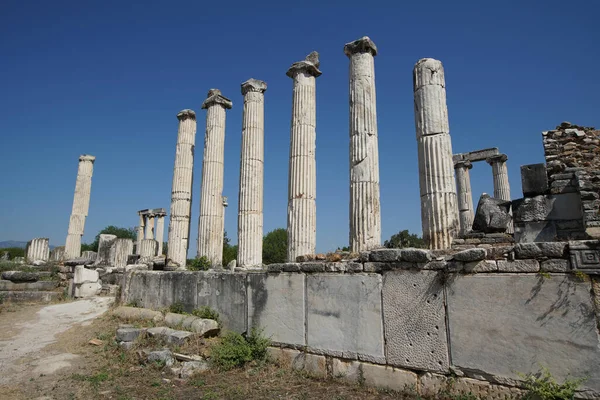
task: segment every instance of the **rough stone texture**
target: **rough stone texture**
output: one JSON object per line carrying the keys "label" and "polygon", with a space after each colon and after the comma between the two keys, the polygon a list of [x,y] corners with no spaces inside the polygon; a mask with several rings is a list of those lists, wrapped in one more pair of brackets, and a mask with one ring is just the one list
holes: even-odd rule
{"label": "rough stone texture", "polygon": [[172,264],[176,267],[185,267],[189,245],[189,240],[192,194],[192,187],[196,130],[196,115],[194,111],[186,109],[176,114],[179,121],[172,185],[170,215],[168,233],[168,240],[167,263]]}
{"label": "rough stone texture", "polygon": [[153,239],[144,239],[141,241],[140,256],[139,263],[148,263],[152,261],[157,254],[158,242]]}
{"label": "rough stone texture", "polygon": [[397,391],[416,391],[417,387],[417,375],[413,372],[395,368],[388,366],[376,365],[365,363],[361,363],[360,368],[364,384],[368,386],[380,388],[386,388]]}
{"label": "rough stone texture", "polygon": [[175,361],[174,357],[170,350],[166,349],[165,350],[153,351],[148,354],[148,362],[159,362],[164,363],[165,367],[170,367],[174,365]]}
{"label": "rough stone texture", "polygon": [[393,262],[397,261],[401,259],[401,255],[402,249],[379,249],[370,252],[369,257],[370,261],[379,262]]}
{"label": "rough stone texture", "polygon": [[447,372],[449,366],[444,303],[444,290],[441,277],[436,271],[392,271],[385,274],[383,289],[383,308],[385,327],[387,362],[392,365],[423,370]]}
{"label": "rough stone texture", "polygon": [[232,102],[223,96],[218,89],[210,89],[207,98],[202,105],[202,109],[207,109],[202,170],[202,182],[201,191],[197,257],[206,256],[214,268],[222,265],[222,256],[224,229],[224,212],[223,189],[225,129],[226,110],[232,108]]}
{"label": "rough stone texture", "polygon": [[133,320],[148,321],[159,322],[164,320],[164,317],[161,312],[143,308],[123,306],[120,306],[113,310],[112,314],[120,318],[128,320]]}
{"label": "rough stone texture", "polygon": [[50,251],[50,261],[59,262],[59,261],[63,261],[65,258],[65,247],[63,246],[58,246],[56,247]]}
{"label": "rough stone texture", "polygon": [[453,257],[454,260],[465,262],[469,262],[483,260],[486,258],[487,254],[486,250],[482,248],[476,248],[472,249],[467,249],[454,254]]}
{"label": "rough stone texture", "polygon": [[498,268],[498,272],[537,272],[541,269],[538,261],[534,259],[528,259],[524,260],[497,260]]}
{"label": "rough stone texture", "polygon": [[117,329],[116,334],[116,340],[120,342],[131,342],[137,339],[141,335],[145,334],[146,329],[141,328],[127,327],[122,327]]}
{"label": "rough stone texture", "polygon": [[242,126],[242,136],[240,170],[238,219],[238,243],[237,264],[244,268],[260,268],[262,263],[263,224],[264,144],[264,96],[267,86],[265,82],[254,79],[250,79],[242,84],[242,94],[244,98],[244,106]]}
{"label": "rough stone texture", "polygon": [[374,249],[381,245],[381,226],[378,143],[374,57],[377,53],[377,49],[374,43],[367,37],[363,37],[344,46],[344,52],[350,59],[349,78],[350,133],[350,232],[349,237],[350,249],[355,252]]}
{"label": "rough stone texture", "polygon": [[306,307],[304,290],[305,284],[305,276],[300,274],[282,273],[277,275],[255,274],[248,274],[248,327],[264,328],[265,335],[275,342],[299,345],[306,345],[305,333],[306,329]]}
{"label": "rough stone texture", "polygon": [[180,373],[180,378],[185,379],[192,377],[195,373],[206,371],[210,369],[210,367],[208,363],[204,361],[187,361],[182,363],[182,367]]}
{"label": "rough stone texture", "polygon": [[523,395],[523,391],[514,387],[509,387],[491,384],[488,382],[469,378],[459,377],[458,378],[429,373],[419,376],[419,394],[427,398],[435,398],[451,396],[459,397],[464,396],[474,396],[479,399],[509,400],[510,399],[521,399]]}
{"label": "rough stone texture", "polygon": [[563,258],[567,256],[566,252],[567,246],[567,242],[539,242],[537,243],[522,243],[514,246],[515,257],[518,259],[523,259],[544,257],[557,258]]}
{"label": "rough stone texture", "polygon": [[550,279],[535,275],[478,274],[457,277],[449,282],[447,293],[449,330],[453,365],[467,371],[480,371],[486,374],[514,379],[519,378],[516,372],[524,373],[537,372],[540,364],[546,366],[557,379],[562,380],[569,374],[573,377],[590,377],[581,385],[600,392],[600,371],[596,366],[600,361],[600,352],[593,305],[590,295],[590,283],[581,281],[568,275],[552,275]]}
{"label": "rough stone texture", "polygon": [[509,212],[511,204],[510,201],[505,201],[501,199],[492,198],[484,192],[480,198],[474,220],[473,225],[473,230],[480,231],[486,233],[506,232],[512,220],[512,218]]}
{"label": "rough stone texture", "polygon": [[152,337],[157,337],[162,339],[169,343],[177,345],[182,345],[191,338],[198,335],[188,331],[175,330],[170,328],[164,327],[154,327],[152,328],[148,328],[147,331],[148,335]]}
{"label": "rough stone texture", "polygon": [[197,289],[197,307],[207,306],[212,308],[219,312],[220,318],[224,329],[242,333],[247,331],[247,311],[246,276],[243,274],[221,273],[209,273],[198,274]]}
{"label": "rough stone texture", "polygon": [[117,235],[107,234],[100,234],[99,241],[97,256],[94,265],[99,266],[109,266],[113,264],[114,260],[114,244],[117,238]]}
{"label": "rough stone texture", "polygon": [[33,263],[37,261],[48,261],[50,257],[49,242],[49,238],[35,238],[28,242],[25,251],[27,263]]}
{"label": "rough stone texture", "polygon": [[405,248],[401,250],[401,258],[403,261],[420,263],[425,262],[431,261],[432,257],[431,253],[427,250],[415,248]]}
{"label": "rough stone texture", "polygon": [[93,297],[99,294],[103,286],[98,282],[85,282],[85,283],[74,285],[74,289],[73,296],[76,298],[82,298]]}
{"label": "rough stone texture", "polygon": [[472,167],[472,163],[470,161],[460,160],[454,164],[456,179],[458,206],[459,212],[460,234],[463,235],[470,231],[472,227],[474,216],[474,211],[469,171]]}
{"label": "rough stone texture", "polygon": [[431,249],[445,249],[451,247],[452,238],[458,233],[458,211],[453,167],[451,138],[449,134],[448,113],[446,103],[446,96],[444,70],[441,61],[428,58],[417,61],[413,71],[413,79],[416,133],[418,148],[419,176],[421,203],[421,214],[423,233],[423,238]]}
{"label": "rough stone texture", "polygon": [[85,220],[88,215],[91,191],[91,182],[95,157],[90,155],[81,155],[79,158],[79,163],[73,202],[72,210],[69,222],[68,233],[66,240],[64,257],[68,259],[80,257],[81,249],[81,238],[84,233]]}
{"label": "rough stone texture", "polygon": [[7,280],[14,282],[34,282],[38,281],[39,277],[38,273],[33,272],[17,271],[3,271],[1,275],[2,279]]}
{"label": "rough stone texture", "polygon": [[[510,189],[508,177],[508,171],[506,163],[508,157],[504,154],[500,154],[495,156],[489,157],[486,161],[491,165],[492,169],[494,189],[494,198],[510,202],[511,200]],[[512,221],[512,218],[509,222],[506,232],[510,233],[514,232]],[[510,207],[509,212],[510,214]]]}
{"label": "rough stone texture", "polygon": [[588,241],[576,241],[569,242],[569,254],[572,268],[576,270],[582,270],[588,272],[600,272],[600,241],[594,240]]}
{"label": "rough stone texture", "polygon": [[523,197],[530,197],[540,195],[547,194],[549,190],[548,179],[546,171],[546,165],[542,163],[526,165],[521,166],[521,174]]}
{"label": "rough stone texture", "polygon": [[380,362],[384,358],[383,327],[381,308],[381,295],[382,279],[380,275],[368,274],[343,275],[337,274],[319,274],[306,276],[307,316],[307,345],[311,348],[338,352],[343,356],[347,353],[368,361],[372,360]]}
{"label": "rough stone texture", "polygon": [[133,239],[119,238],[114,241],[114,257],[113,261],[112,266],[117,267],[125,267],[127,264],[127,259],[129,255],[133,253]]}
{"label": "rough stone texture", "polygon": [[93,251],[83,251],[81,257],[82,258],[86,260],[88,260],[92,262],[95,262],[97,258],[97,253]]}
{"label": "rough stone texture", "polygon": [[293,89],[288,186],[288,199],[287,222],[288,243],[287,262],[294,262],[298,256],[309,254],[315,254],[316,240],[316,161],[315,157],[316,143],[316,79],[321,73],[319,69],[318,53],[313,52],[302,61],[295,63],[288,69],[287,76],[293,79]]}
{"label": "rough stone texture", "polygon": [[217,321],[210,319],[205,319],[193,316],[174,313],[166,313],[164,321],[168,326],[175,328],[181,328],[198,334],[205,337],[209,336],[213,336],[219,333],[219,327]]}
{"label": "rough stone texture", "polygon": [[86,269],[84,266],[80,265],[75,267],[74,272],[74,284],[78,284],[90,282],[97,282],[99,279],[99,275],[98,271],[90,269]]}
{"label": "rough stone texture", "polygon": [[569,260],[561,259],[551,259],[540,262],[540,270],[546,272],[568,272],[570,269],[570,264]]}
{"label": "rough stone texture", "polygon": [[[50,291],[58,287],[58,282],[54,281],[48,281],[26,282],[13,282],[10,280],[0,280],[0,291],[33,291],[37,290],[42,291]],[[3,294],[0,293],[1,298]]]}
{"label": "rough stone texture", "polygon": [[48,303],[57,301],[63,294],[55,291],[39,291],[11,291],[1,292],[2,296],[3,302],[8,303]]}

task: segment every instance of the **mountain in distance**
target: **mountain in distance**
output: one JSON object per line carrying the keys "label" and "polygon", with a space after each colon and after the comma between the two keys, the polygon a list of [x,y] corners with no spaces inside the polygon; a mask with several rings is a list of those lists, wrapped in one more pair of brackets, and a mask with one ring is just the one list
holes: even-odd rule
{"label": "mountain in distance", "polygon": [[[10,240],[6,241],[0,241],[0,249],[5,248],[26,248],[27,242],[28,241],[21,241]],[[56,247],[57,246],[50,245],[49,248],[52,249]]]}

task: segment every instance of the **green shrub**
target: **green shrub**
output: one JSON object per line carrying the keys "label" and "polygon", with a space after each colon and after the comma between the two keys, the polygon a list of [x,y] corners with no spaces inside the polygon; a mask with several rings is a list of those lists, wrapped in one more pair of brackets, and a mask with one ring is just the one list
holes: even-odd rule
{"label": "green shrub", "polygon": [[213,346],[211,350],[211,362],[219,369],[223,371],[227,371],[241,366],[253,360],[264,360],[266,357],[267,348],[270,343],[269,339],[262,336],[262,331],[252,330],[250,334],[246,339],[240,334],[233,332],[229,332],[222,338],[220,343]]}
{"label": "green shrub", "polygon": [[210,262],[206,256],[201,257],[187,260],[187,268],[192,271],[204,271],[209,270],[211,266]]}
{"label": "green shrub", "polygon": [[0,256],[4,255],[5,251],[9,253],[9,259],[11,260],[15,258],[16,257],[25,257],[25,248],[14,247],[10,247],[8,248],[0,248]]}
{"label": "green shrub", "polygon": [[576,391],[580,384],[585,381],[585,378],[571,379],[565,379],[564,383],[560,384],[556,381],[547,368],[542,367],[540,373],[536,374],[529,374],[524,377],[524,386],[528,391],[523,398],[532,400],[536,399],[545,400],[569,400],[573,399]]}
{"label": "green shrub", "polygon": [[192,315],[197,316],[195,317],[206,319],[210,319],[214,320],[218,322],[219,326],[221,325],[220,317],[219,313],[210,307],[208,306],[202,306],[202,307],[195,309],[192,311]]}
{"label": "green shrub", "polygon": [[176,303],[171,304],[169,308],[169,311],[172,313],[184,314],[184,307],[183,303],[179,302],[174,302]]}

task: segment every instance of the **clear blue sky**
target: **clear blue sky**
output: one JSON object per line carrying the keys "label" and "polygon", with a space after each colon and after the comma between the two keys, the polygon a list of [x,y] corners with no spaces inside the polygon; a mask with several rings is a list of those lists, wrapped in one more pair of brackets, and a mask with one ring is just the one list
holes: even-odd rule
{"label": "clear blue sky", "polygon": [[[551,129],[564,120],[587,126],[600,126],[600,28],[597,22],[600,6],[598,1],[419,1],[355,2],[213,1],[191,2],[71,1],[3,1],[0,7],[0,170],[3,176],[0,200],[0,240],[29,240],[34,237],[49,237],[52,245],[64,245],[72,202],[79,154],[96,155],[91,204],[83,241],[90,242],[98,231],[108,225],[135,227],[139,208],[169,207],[177,128],[176,112],[189,107],[197,112],[198,120],[190,256],[195,254],[205,116],[200,107],[209,88],[218,88],[234,102],[227,115],[224,194],[229,197],[225,226],[230,237],[236,242],[242,99],[239,85],[250,77],[267,81],[265,141],[265,232],[286,225],[288,156],[292,90],[292,81],[284,74],[289,66],[315,49],[320,53],[322,76],[317,79],[317,251],[329,251],[348,243],[348,60],[343,52],[343,44],[368,34],[380,50],[375,60],[378,109],[383,240],[402,228],[421,233],[416,144],[413,110],[412,67],[419,58],[434,57],[445,65],[451,133],[454,153],[496,146],[508,155],[512,198],[521,198],[520,165],[544,162],[540,131]],[[479,162],[471,172],[475,203],[482,192],[492,193],[491,166]]]}

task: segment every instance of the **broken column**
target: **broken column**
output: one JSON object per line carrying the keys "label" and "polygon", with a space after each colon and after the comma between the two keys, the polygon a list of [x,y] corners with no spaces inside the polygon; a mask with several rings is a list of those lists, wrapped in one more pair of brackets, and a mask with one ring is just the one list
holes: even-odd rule
{"label": "broken column", "polygon": [[140,254],[141,242],[145,237],[146,215],[142,213],[144,212],[142,211],[138,211],[138,216],[139,214],[140,220],[139,225],[137,229],[136,252],[136,254]]}
{"label": "broken column", "polygon": [[[511,201],[510,188],[509,184],[507,167],[506,163],[507,159],[507,154],[501,154],[493,156],[486,159],[487,163],[491,165],[493,177],[494,197],[495,198],[507,201]],[[513,225],[511,221],[506,232],[509,233],[513,233],[514,231]]]}
{"label": "broken column", "polygon": [[79,257],[81,253],[81,239],[84,233],[85,220],[88,214],[89,208],[91,189],[91,180],[93,172],[93,168],[95,157],[90,155],[81,155],[79,158],[79,164],[72,210],[69,223],[68,233],[65,246],[65,259],[70,259]]}
{"label": "broken column", "polygon": [[316,79],[320,74],[318,52],[311,52],[305,60],[294,63],[287,71],[287,76],[293,79],[293,93],[290,144],[289,173],[288,184],[288,205],[287,222],[288,244],[287,258],[289,262],[295,262],[298,256],[315,253],[316,243],[316,162],[315,158],[316,136]]}
{"label": "broken column", "polygon": [[460,234],[464,235],[472,230],[474,214],[473,204],[469,171],[472,167],[472,163],[467,160],[460,160],[455,163],[454,166],[456,174],[456,180],[460,228]]}
{"label": "broken column", "polygon": [[157,244],[156,240],[152,239],[143,239],[141,245],[139,263],[146,263],[152,261],[157,254]]}
{"label": "broken column", "polygon": [[224,228],[224,209],[222,196],[224,167],[224,150],[225,130],[226,110],[232,108],[232,102],[223,96],[219,89],[210,89],[207,98],[202,105],[202,109],[207,109],[205,142],[204,146],[200,208],[198,235],[198,248],[197,253],[198,257],[206,256],[213,267],[221,266]]}
{"label": "broken column", "polygon": [[167,261],[170,266],[185,268],[189,243],[193,174],[194,154],[196,130],[196,116],[194,111],[187,109],[177,114],[179,124],[173,177],[171,198],[170,217],[168,233],[168,240]]}
{"label": "broken column", "polygon": [[419,175],[423,237],[429,248],[434,249],[445,249],[451,246],[452,239],[458,232],[458,209],[457,205],[452,156],[452,147],[449,131],[444,72],[441,61],[427,58],[418,61],[414,67],[413,76],[416,132],[418,145]]}
{"label": "broken column", "polygon": [[99,266],[109,266],[114,263],[115,249],[114,245],[117,239],[117,235],[107,234],[100,234],[97,255],[95,260],[94,265]]}
{"label": "broken column", "polygon": [[151,213],[147,215],[147,221],[146,228],[145,239],[154,239],[154,235],[155,215]]}
{"label": "broken column", "polygon": [[241,85],[241,90],[244,97],[244,105],[242,127],[242,133],[238,222],[238,243],[237,266],[246,268],[260,267],[262,263],[263,217],[263,188],[264,166],[264,96],[267,86],[265,82],[254,79],[250,79]]}
{"label": "broken column", "polygon": [[25,252],[26,256],[26,260],[28,263],[41,262],[39,261],[45,262],[49,260],[50,251],[49,248],[49,238],[35,238],[27,243]]}
{"label": "broken column", "polygon": [[380,247],[381,241],[381,228],[378,145],[374,64],[374,58],[377,54],[377,47],[367,36],[345,45],[344,51],[350,60],[350,92],[349,96],[350,108],[350,242],[350,249],[354,252],[369,250]]}
{"label": "broken column", "polygon": [[117,238],[114,243],[114,255],[112,263],[112,267],[125,267],[127,264],[127,260],[129,255],[133,254],[133,240],[126,238]]}
{"label": "broken column", "polygon": [[157,252],[159,256],[163,254],[164,222],[164,215],[157,215],[156,228],[156,239],[158,243],[158,248]]}

